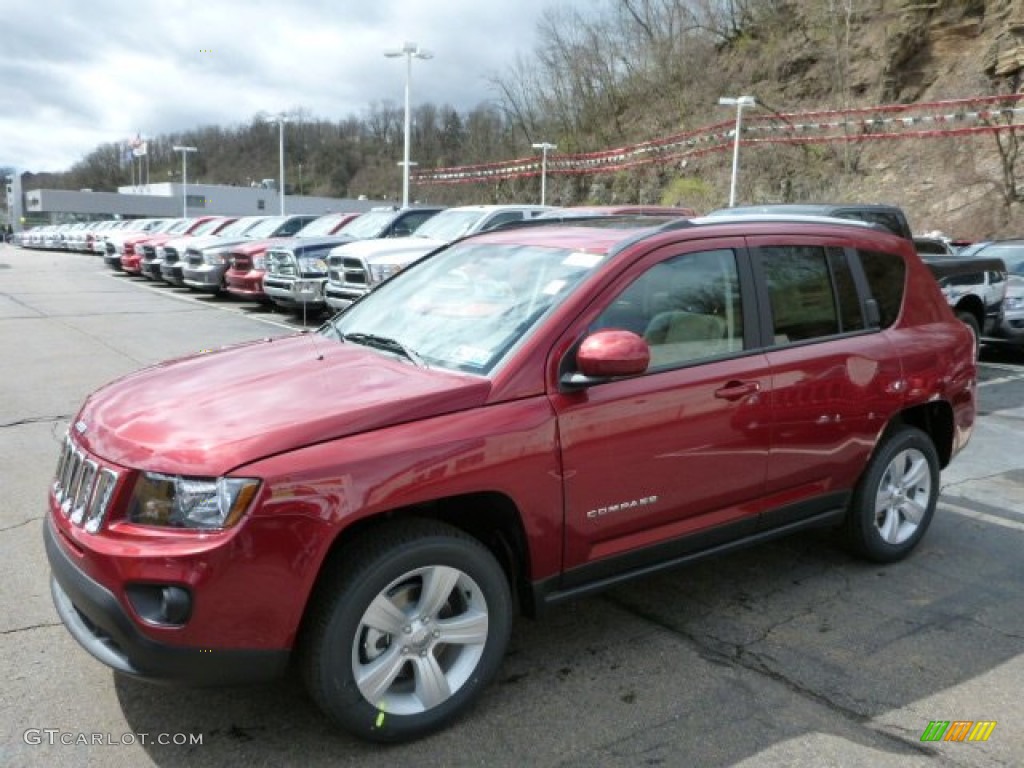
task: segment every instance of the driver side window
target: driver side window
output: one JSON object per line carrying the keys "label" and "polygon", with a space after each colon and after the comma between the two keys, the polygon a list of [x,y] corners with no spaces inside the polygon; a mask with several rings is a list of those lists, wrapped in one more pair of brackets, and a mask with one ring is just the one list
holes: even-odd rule
{"label": "driver side window", "polygon": [[681,255],[657,264],[634,281],[618,296],[596,321],[594,328],[617,328],[631,331],[643,337],[651,345],[651,370],[670,368],[739,351],[743,349],[743,317],[736,258],[733,251],[722,249]]}

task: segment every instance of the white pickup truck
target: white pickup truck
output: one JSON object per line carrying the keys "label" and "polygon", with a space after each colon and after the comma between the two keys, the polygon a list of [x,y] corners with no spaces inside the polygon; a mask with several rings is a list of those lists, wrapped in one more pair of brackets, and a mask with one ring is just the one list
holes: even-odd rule
{"label": "white pickup truck", "polygon": [[331,251],[328,258],[328,279],[324,291],[327,304],[334,309],[343,309],[370,291],[378,284],[425,254],[464,236],[490,230],[509,222],[531,219],[553,208],[539,205],[472,205],[446,209],[422,224],[411,236],[397,240],[384,238],[357,241],[340,245]]}

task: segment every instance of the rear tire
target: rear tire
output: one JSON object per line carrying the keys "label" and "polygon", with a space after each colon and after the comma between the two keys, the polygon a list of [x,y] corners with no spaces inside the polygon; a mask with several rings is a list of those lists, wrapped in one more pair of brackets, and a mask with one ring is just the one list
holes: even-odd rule
{"label": "rear tire", "polygon": [[475,539],[453,527],[430,520],[413,519],[396,522],[371,533],[337,557],[323,575],[310,608],[309,619],[300,648],[300,664],[309,694],[329,717],[356,736],[379,743],[409,741],[443,728],[466,710],[496,676],[507,646],[511,627],[512,603],[508,579],[492,553]]}
{"label": "rear tire", "polygon": [[846,544],[855,553],[867,559],[882,563],[895,562],[907,556],[922,539],[933,517],[939,490],[940,472],[937,452],[931,438],[921,430],[911,427],[901,427],[889,435],[875,452],[853,495],[844,530]]}

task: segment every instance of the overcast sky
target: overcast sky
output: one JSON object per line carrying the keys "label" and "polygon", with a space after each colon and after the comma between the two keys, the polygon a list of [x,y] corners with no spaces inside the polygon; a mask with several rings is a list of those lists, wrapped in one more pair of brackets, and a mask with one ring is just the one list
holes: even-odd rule
{"label": "overcast sky", "polygon": [[336,119],[362,115],[372,103],[404,104],[405,59],[386,59],[382,53],[412,40],[435,55],[428,61],[413,60],[412,103],[433,102],[467,110],[496,96],[486,78],[511,68],[517,55],[532,52],[536,25],[546,7],[572,4],[571,0],[219,0],[5,0],[0,19],[0,165],[33,172],[67,170],[100,144],[181,131],[212,124],[228,126],[249,122],[256,113],[307,109],[315,118]]}

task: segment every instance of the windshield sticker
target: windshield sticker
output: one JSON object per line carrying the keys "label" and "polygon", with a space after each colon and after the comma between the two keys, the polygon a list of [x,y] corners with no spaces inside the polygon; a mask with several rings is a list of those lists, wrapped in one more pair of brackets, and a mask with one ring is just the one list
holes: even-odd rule
{"label": "windshield sticker", "polygon": [[602,261],[603,256],[599,254],[592,254],[581,252],[575,252],[568,255],[562,265],[575,267],[592,268]]}
{"label": "windshield sticker", "polygon": [[543,290],[544,294],[552,296],[558,294],[563,289],[566,284],[566,280],[553,280],[547,284]]}

